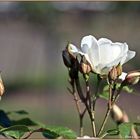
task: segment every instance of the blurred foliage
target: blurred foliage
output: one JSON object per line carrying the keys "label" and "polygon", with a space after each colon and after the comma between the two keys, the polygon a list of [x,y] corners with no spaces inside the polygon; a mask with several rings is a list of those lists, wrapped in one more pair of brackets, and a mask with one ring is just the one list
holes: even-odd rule
{"label": "blurred foliage", "polygon": [[[75,139],[76,137],[76,133],[71,130],[65,127],[55,126],[48,126],[43,124],[39,122],[36,122],[29,118],[25,117],[19,120],[16,120],[10,119],[9,114],[10,116],[9,112],[4,112],[6,111],[2,110],[0,112],[0,135],[1,135],[7,138],[19,139],[22,138],[26,139],[30,137],[33,133],[37,132],[41,132],[44,137],[47,138],[57,138],[59,137],[69,139]],[[24,113],[27,112],[23,110],[19,111],[21,110],[17,111],[13,111],[15,112],[13,113],[18,112],[19,115],[28,115]],[[8,124],[10,125],[7,125]]]}
{"label": "blurred foliage", "polygon": [[51,24],[55,24],[53,23],[57,20],[58,16],[58,12],[57,11],[53,6],[51,2],[21,2],[19,6],[20,6],[22,10],[28,18],[28,20],[34,23],[46,23],[47,21],[47,25],[51,26]]}
{"label": "blurred foliage", "polygon": [[57,70],[57,72],[49,75],[43,74],[38,74],[38,76],[37,77],[33,76],[31,75],[33,74],[27,74],[24,76],[15,77],[13,80],[9,80],[5,81],[6,92],[7,91],[13,91],[21,89],[30,89],[35,88],[33,89],[49,88],[56,89],[54,88],[59,88],[63,87],[63,86],[66,82],[67,79],[63,77],[67,77],[68,78],[66,74],[68,73],[66,73],[58,72]]}
{"label": "blurred foliage", "polygon": [[[135,12],[140,11],[140,3],[135,1],[136,2],[132,1],[120,1],[116,2],[116,8],[115,9],[119,11],[119,10],[124,11],[132,10],[131,11],[131,12]],[[113,1],[112,4],[114,3]]]}

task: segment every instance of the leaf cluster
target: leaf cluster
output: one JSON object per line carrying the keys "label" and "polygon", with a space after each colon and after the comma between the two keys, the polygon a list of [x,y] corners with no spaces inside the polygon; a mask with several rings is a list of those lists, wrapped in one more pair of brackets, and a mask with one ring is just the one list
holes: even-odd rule
{"label": "leaf cluster", "polygon": [[[37,122],[25,116],[25,115],[29,115],[27,114],[29,113],[23,110],[7,112],[3,111],[5,110],[0,110],[0,135],[4,136],[2,137],[18,139],[24,138],[22,139],[28,138],[34,133],[39,132],[46,138],[53,139],[62,138],[69,139],[73,139],[77,137],[75,133],[71,130],[69,128],[57,126],[51,126],[45,125],[39,122]],[[10,115],[14,113],[15,114],[24,116],[20,119],[16,120],[10,119]]]}

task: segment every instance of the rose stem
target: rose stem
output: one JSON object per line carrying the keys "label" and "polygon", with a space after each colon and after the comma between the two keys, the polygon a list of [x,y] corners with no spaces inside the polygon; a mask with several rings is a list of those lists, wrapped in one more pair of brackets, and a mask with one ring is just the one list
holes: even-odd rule
{"label": "rose stem", "polygon": [[[104,120],[101,127],[98,133],[98,137],[101,134],[105,126],[105,125],[108,119],[108,117],[109,117],[110,113],[111,112],[112,106],[117,100],[118,99],[122,89],[124,85],[124,83],[122,82],[121,86],[120,86],[118,91],[114,99],[111,97],[113,99],[110,103],[110,100],[109,100],[108,108]],[[112,91],[115,92],[113,91],[114,89],[112,89],[112,85],[109,86],[109,95],[112,95]],[[111,104],[110,104],[111,103]]]}
{"label": "rose stem", "polygon": [[109,86],[109,97],[108,106],[104,119],[100,129],[98,133],[98,136],[101,134],[105,126],[105,124],[106,124],[111,111],[112,105],[111,101],[112,95],[112,82]]}
{"label": "rose stem", "polygon": [[91,99],[90,90],[89,82],[87,79],[86,83],[86,87],[87,95],[89,102],[90,116],[91,123],[94,137],[96,137],[96,131],[95,118],[95,113],[93,109],[92,108],[92,103]]}
{"label": "rose stem", "polygon": [[84,97],[80,84],[78,76],[76,79],[75,77],[75,82],[78,94],[80,98],[85,105],[89,115],[91,122],[92,128],[93,136],[96,137],[96,132],[95,128],[94,117],[87,102],[86,98]]}
{"label": "rose stem", "polygon": [[72,87],[72,89],[71,91],[68,87],[69,92],[73,95],[75,103],[78,113],[80,122],[79,133],[80,137],[84,136],[83,135],[84,128],[83,127],[83,118],[85,114],[86,110],[86,107],[83,111],[82,113],[81,108],[79,102],[80,104],[80,99],[79,101],[75,90],[74,79],[72,79],[71,78],[70,83]]}

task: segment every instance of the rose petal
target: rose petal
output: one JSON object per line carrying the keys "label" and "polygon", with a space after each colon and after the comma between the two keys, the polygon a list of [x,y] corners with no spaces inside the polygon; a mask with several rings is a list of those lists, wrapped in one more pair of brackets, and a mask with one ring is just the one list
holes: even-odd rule
{"label": "rose petal", "polygon": [[102,38],[98,40],[98,44],[100,49],[100,64],[105,65],[107,66],[105,67],[109,67],[106,65],[113,65],[113,63],[118,64],[118,62],[117,61],[125,55],[127,54],[128,49],[128,45],[125,43],[115,42],[117,43],[112,43],[112,41],[108,39],[104,38]]}
{"label": "rose petal", "polygon": [[127,74],[128,73],[123,72],[122,73],[119,77],[119,79],[123,81],[124,79],[125,81],[125,78]]}
{"label": "rose petal", "polygon": [[78,53],[79,52],[78,48],[74,45],[73,44],[69,44],[68,48],[69,46],[69,51],[73,53]]}
{"label": "rose petal", "polygon": [[98,48],[99,50],[98,44],[96,38],[90,35],[88,36],[86,36],[82,38],[81,45],[81,49],[83,53],[87,54],[86,58],[87,58],[89,62],[92,66],[93,67],[99,63],[99,52]]}
{"label": "rose petal", "polygon": [[128,51],[126,55],[123,57],[121,61],[121,65],[122,65],[127,62],[134,57],[135,57],[136,53],[135,51]]}

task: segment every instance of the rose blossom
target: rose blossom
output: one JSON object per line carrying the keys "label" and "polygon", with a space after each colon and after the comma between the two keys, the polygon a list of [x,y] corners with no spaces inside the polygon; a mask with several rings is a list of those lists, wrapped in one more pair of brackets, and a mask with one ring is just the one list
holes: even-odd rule
{"label": "rose blossom", "polygon": [[83,55],[90,64],[92,68],[93,72],[94,72],[101,75],[107,75],[110,70],[111,70],[113,66],[117,66],[120,63],[122,65],[134,57],[136,53],[134,52],[136,51],[131,51],[128,49],[128,45],[125,43],[116,42],[114,43],[110,40],[106,38],[101,38],[98,40],[93,36],[92,35],[88,35],[88,36],[83,37],[81,41],[81,50],[80,50],[75,46],[73,44],[69,44],[71,45],[71,52],[74,53]]}

